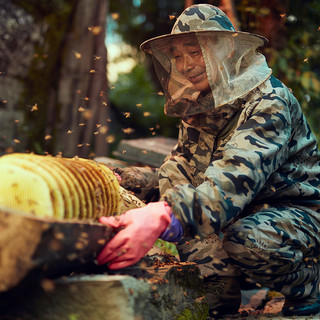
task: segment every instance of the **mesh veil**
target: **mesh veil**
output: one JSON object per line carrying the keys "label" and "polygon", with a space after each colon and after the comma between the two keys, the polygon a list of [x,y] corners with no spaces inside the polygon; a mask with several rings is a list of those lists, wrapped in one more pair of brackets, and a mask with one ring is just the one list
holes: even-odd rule
{"label": "mesh veil", "polygon": [[256,37],[252,37],[239,33],[233,33],[221,31],[215,32],[204,31],[200,32],[194,31],[187,36],[191,37],[195,37],[201,49],[205,64],[207,76],[210,86],[208,90],[200,92],[177,70],[174,59],[171,52],[171,46],[172,42],[178,35],[155,40],[150,42],[150,49],[153,59],[154,66],[165,95],[165,113],[169,116],[178,117],[182,118],[206,112],[224,105],[244,96],[265,81],[271,75],[271,70],[268,66],[263,55],[257,52],[257,48],[264,45],[263,40]]}

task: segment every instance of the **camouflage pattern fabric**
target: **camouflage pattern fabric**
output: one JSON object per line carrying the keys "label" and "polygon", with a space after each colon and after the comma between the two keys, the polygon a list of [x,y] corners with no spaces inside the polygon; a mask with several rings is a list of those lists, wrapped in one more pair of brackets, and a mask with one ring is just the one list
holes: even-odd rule
{"label": "camouflage pattern fabric", "polygon": [[[320,155],[315,137],[309,127],[297,101],[287,88],[279,81],[272,77],[242,100],[241,113],[236,116],[236,125],[227,128],[230,132],[223,132],[226,124],[222,122],[221,134],[207,132],[182,122],[177,146],[159,169],[159,182],[161,198],[169,202],[175,215],[179,217],[184,226],[185,235],[193,237],[197,235],[204,237],[219,232],[237,219],[250,203],[299,203],[303,201],[305,206],[311,201],[319,201],[320,169]],[[220,112],[217,107],[214,112]],[[179,184],[181,178],[183,182]]]}
{"label": "camouflage pattern fabric", "polygon": [[320,246],[319,221],[314,217],[320,205],[315,202],[313,206],[310,202],[307,208],[302,205],[263,205],[254,207],[252,214],[247,217],[236,222],[226,230],[223,247],[230,258],[233,266],[237,266],[244,270],[250,276],[261,284],[281,293],[293,300],[308,297],[319,292],[319,250]]}
{"label": "camouflage pattern fabric", "polygon": [[193,31],[198,30],[205,30],[228,31],[235,31],[234,27],[226,14],[221,10],[217,7],[212,6],[208,4],[206,5],[204,4],[200,6],[195,5],[187,8],[184,13],[181,14],[175,23],[172,29],[172,34],[177,34],[177,33]]}
{"label": "camouflage pattern fabric", "polygon": [[185,262],[187,261],[196,263],[200,270],[201,275],[204,277],[209,277],[215,275],[226,277],[236,277],[241,275],[241,270],[239,267],[232,263],[231,259],[223,247],[222,234],[221,239],[218,235],[214,234],[203,239],[196,239],[188,237],[183,237],[177,245],[177,249],[179,254],[180,260]]}
{"label": "camouflage pattern fabric", "polygon": [[[248,95],[234,104],[238,106],[230,116],[230,123],[220,122],[221,127],[210,132],[190,125],[183,121],[180,130],[178,143],[159,170],[159,182],[161,198],[169,203],[174,213],[184,226],[186,238],[181,240],[178,247],[182,260],[194,261],[199,265],[203,274],[210,275],[214,274],[225,275],[225,271],[231,275],[237,275],[240,268],[258,282],[291,297],[307,296],[313,293],[318,285],[320,236],[320,203],[319,199],[320,169],[320,157],[316,140],[309,127],[297,101],[287,88],[276,78],[272,77]],[[212,112],[220,113],[219,107]],[[193,239],[199,237],[203,240]]]}

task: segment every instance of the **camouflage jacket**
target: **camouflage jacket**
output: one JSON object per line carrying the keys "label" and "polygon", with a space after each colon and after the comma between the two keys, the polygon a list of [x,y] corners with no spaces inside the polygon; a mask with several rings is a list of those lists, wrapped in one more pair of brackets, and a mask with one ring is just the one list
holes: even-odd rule
{"label": "camouflage jacket", "polygon": [[246,212],[249,207],[257,204],[294,203],[306,205],[319,200],[320,168],[320,157],[315,136],[311,131],[296,99],[287,87],[274,77],[271,77],[245,97],[236,101],[233,105],[228,105],[215,110],[222,115],[230,106],[233,111],[228,121],[211,132],[194,127],[183,122],[180,128],[178,143],[159,170],[159,181],[161,198],[169,203],[175,215],[183,224],[186,236],[205,236],[219,231]]}

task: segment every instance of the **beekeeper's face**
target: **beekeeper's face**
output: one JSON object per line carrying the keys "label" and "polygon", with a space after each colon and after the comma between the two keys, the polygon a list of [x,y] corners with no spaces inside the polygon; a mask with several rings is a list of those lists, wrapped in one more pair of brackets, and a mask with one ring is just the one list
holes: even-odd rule
{"label": "beekeeper's face", "polygon": [[207,76],[205,64],[201,49],[196,38],[194,37],[187,36],[183,37],[180,37],[173,40],[171,50],[172,55],[177,69],[187,80],[191,82],[196,90],[203,91],[207,90],[209,88],[209,84]]}

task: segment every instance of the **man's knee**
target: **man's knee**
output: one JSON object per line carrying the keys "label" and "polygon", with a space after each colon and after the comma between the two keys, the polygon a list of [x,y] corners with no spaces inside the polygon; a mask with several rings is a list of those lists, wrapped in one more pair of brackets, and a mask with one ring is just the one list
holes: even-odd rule
{"label": "man's knee", "polygon": [[224,234],[223,243],[223,247],[231,259],[239,261],[243,259],[247,260],[253,248],[262,247],[263,250],[264,244],[260,237],[256,236],[259,234],[259,226],[255,224],[251,221],[245,221],[239,220],[228,228]]}
{"label": "man's knee", "polygon": [[226,231],[223,241],[223,248],[234,263],[245,268],[248,266],[252,267],[253,266],[260,265],[260,267],[266,266],[277,261],[283,260],[284,262],[290,260],[291,256],[290,251],[283,252],[283,247],[284,247],[282,235],[276,230],[274,225],[268,221],[263,221],[251,218],[244,218],[231,225]]}
{"label": "man's knee", "polygon": [[244,223],[240,220],[239,220],[230,226],[228,228],[225,232],[224,235],[223,243],[229,242],[233,242],[239,245],[245,245],[247,239],[251,237],[253,232],[252,231],[253,228],[248,223]]}

